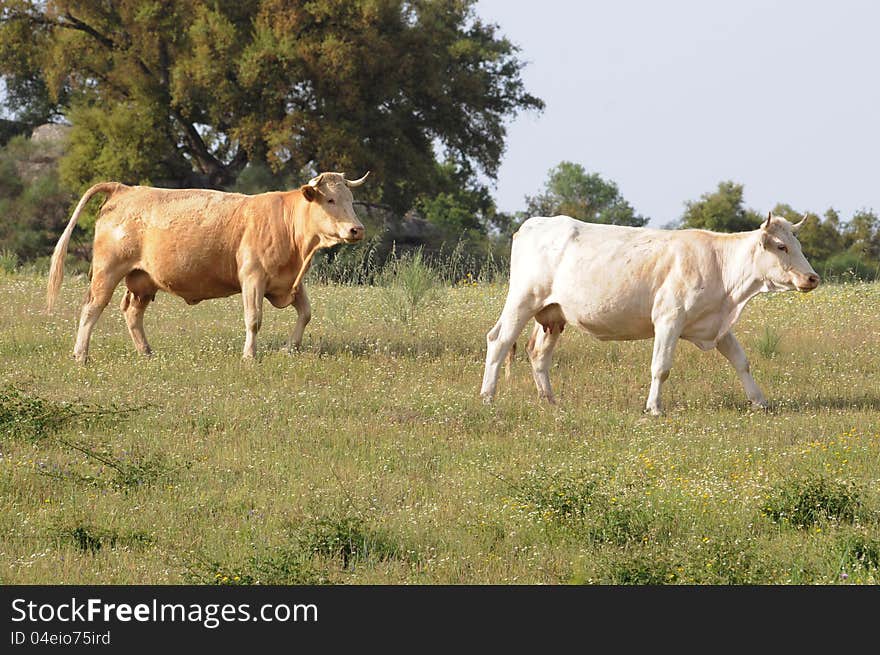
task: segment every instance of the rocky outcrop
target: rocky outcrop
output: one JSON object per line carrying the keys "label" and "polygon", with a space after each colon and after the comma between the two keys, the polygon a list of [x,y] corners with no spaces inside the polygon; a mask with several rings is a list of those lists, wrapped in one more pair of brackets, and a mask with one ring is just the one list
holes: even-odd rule
{"label": "rocky outcrop", "polygon": [[33,129],[30,138],[30,145],[24,157],[16,161],[16,169],[19,176],[26,182],[31,182],[45,173],[57,167],[57,162],[64,153],[70,126],[61,124],[43,124]]}

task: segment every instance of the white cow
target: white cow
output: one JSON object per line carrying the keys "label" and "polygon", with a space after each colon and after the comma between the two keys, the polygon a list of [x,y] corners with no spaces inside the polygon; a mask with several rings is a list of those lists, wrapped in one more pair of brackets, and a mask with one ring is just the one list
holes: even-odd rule
{"label": "white cow", "polygon": [[811,291],[819,285],[819,277],[805,258],[795,234],[805,221],[793,225],[783,218],[769,215],[757,230],[727,235],[703,230],[663,230],[586,223],[566,216],[528,218],[513,238],[508,296],[499,320],[487,335],[487,354],[481,394],[486,403],[493,399],[502,360],[513,352],[516,339],[529,319],[535,317],[535,326],[527,349],[539,395],[555,404],[548,375],[553,350],[566,324],[571,323],[601,340],[634,340],[654,337],[651,387],[645,410],[656,416],[661,413],[660,387],[668,377],[678,339],[688,340],[703,350],[718,349],[733,365],[753,406],[767,407],[766,399],[751,375],[747,357],[731,331],[748,301],[759,293],[790,290]]}

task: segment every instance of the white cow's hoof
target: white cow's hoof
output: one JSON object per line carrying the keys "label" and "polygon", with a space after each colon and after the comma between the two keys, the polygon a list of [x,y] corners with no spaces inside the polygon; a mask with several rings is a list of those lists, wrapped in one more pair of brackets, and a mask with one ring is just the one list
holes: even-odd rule
{"label": "white cow's hoof", "polygon": [[751,406],[753,410],[760,411],[769,410],[769,403],[765,400],[761,400],[759,401],[752,401]]}

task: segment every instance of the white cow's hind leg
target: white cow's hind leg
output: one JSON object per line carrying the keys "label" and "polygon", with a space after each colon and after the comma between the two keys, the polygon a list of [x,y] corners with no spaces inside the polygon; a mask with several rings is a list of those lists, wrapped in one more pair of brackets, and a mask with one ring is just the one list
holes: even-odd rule
{"label": "white cow's hind leg", "polygon": [[304,286],[301,284],[295,295],[293,305],[297,312],[297,320],[289,335],[288,344],[288,350],[298,349],[301,346],[304,330],[311,319],[311,306]]}
{"label": "white cow's hind leg", "polygon": [[265,293],[265,284],[260,280],[246,280],[242,285],[242,291],[246,336],[243,352],[243,359],[253,359],[256,355],[256,336],[261,326],[263,297]]}
{"label": "white cow's hind leg", "polygon": [[496,324],[487,334],[487,353],[483,379],[480,394],[486,403],[491,402],[494,396],[501,365],[528,320],[534,316],[534,308],[507,301],[501,316]]}
{"label": "white cow's hind leg", "polygon": [[653,353],[651,370],[652,374],[652,381],[649,395],[646,405],[646,410],[656,417],[662,413],[661,397],[661,387],[668,377],[673,363],[674,354],[681,331],[680,320],[668,320],[655,323],[654,327],[655,331]]}
{"label": "white cow's hind leg", "polygon": [[549,371],[551,364],[553,351],[562,333],[562,325],[552,325],[544,329],[537,321],[527,348],[532,368],[533,377],[540,396],[551,404],[556,404],[549,378]]}
{"label": "white cow's hind leg", "polygon": [[750,366],[746,354],[732,332],[728,332],[718,341],[716,346],[718,350],[731,364],[734,368],[752,405],[758,408],[764,408],[768,407],[766,399],[750,372]]}

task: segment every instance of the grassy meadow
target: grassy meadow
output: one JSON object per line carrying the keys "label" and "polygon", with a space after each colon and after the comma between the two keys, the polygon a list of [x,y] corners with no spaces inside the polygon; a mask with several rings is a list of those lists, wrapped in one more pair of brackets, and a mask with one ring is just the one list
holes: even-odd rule
{"label": "grassy meadow", "polygon": [[880,580],[880,284],[824,285],[812,294],[768,294],[752,300],[736,330],[772,409],[752,412],[733,370],[717,352],[704,353],[682,341],[664,395],[666,415],[656,420],[642,414],[650,379],[651,341],[602,343],[569,328],[557,348],[551,379],[561,405],[552,408],[538,402],[521,339],[511,381],[501,380],[496,402],[488,407],[478,400],[487,332],[498,317],[507,286],[478,283],[439,287],[415,312],[400,312],[385,287],[309,286],[314,315],[300,352],[288,354],[283,347],[296,312],[265,307],[256,363],[242,363],[243,325],[240,296],[190,306],[166,294],[146,311],[146,332],[155,353],[150,359],[136,355],[118,307],[121,289],[96,326],[88,367],[77,366],[71,356],[85,278],[67,277],[54,315],[43,313],[45,278],[29,273],[0,274],[0,582],[103,584],[441,584],[667,584],[877,584]]}

